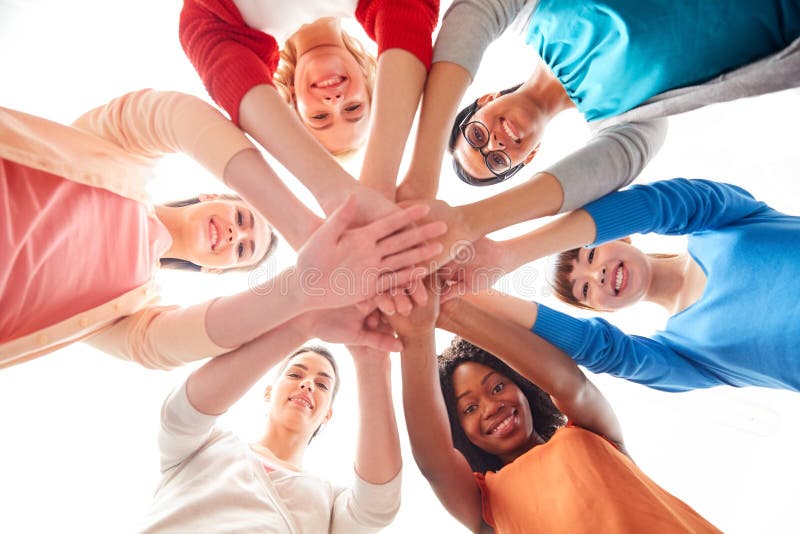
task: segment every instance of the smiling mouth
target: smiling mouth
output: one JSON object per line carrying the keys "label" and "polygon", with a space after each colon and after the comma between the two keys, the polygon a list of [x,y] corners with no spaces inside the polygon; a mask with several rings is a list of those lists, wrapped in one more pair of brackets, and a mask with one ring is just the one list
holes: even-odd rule
{"label": "smiling mouth", "polygon": [[317,81],[311,84],[311,88],[324,89],[337,88],[347,81],[347,77],[339,75],[332,75]]}
{"label": "smiling mouth", "polygon": [[220,232],[219,229],[213,220],[214,219],[209,219],[209,240],[212,252],[217,245],[219,241]]}
{"label": "smiling mouth", "polygon": [[516,144],[520,144],[521,140],[519,136],[519,133],[516,127],[513,123],[502,117],[501,116],[500,121],[501,126],[508,137]]}
{"label": "smiling mouth", "polygon": [[508,434],[514,428],[515,424],[515,419],[517,415],[517,410],[513,409],[509,415],[502,420],[492,426],[487,432],[487,434],[492,435],[498,435],[502,436]]}
{"label": "smiling mouth", "polygon": [[300,396],[294,396],[289,398],[289,401],[301,406],[305,407],[310,410],[314,409],[311,403],[306,397]]}
{"label": "smiling mouth", "polygon": [[614,283],[614,287],[615,295],[617,295],[627,286],[628,280],[628,274],[627,270],[621,261],[615,271]]}

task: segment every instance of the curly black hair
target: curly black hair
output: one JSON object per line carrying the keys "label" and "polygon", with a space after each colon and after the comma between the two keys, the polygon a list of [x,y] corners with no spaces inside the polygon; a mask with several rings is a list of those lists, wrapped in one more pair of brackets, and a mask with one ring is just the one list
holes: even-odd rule
{"label": "curly black hair", "polygon": [[[457,159],[453,156],[452,163],[454,171],[461,180],[470,185],[477,186],[483,186],[495,184],[503,181],[511,177],[523,167],[524,162],[514,166],[500,176],[496,176],[485,178],[473,177],[465,170]],[[470,120],[479,108],[478,98],[474,102],[459,111],[454,121],[451,131],[448,144],[448,151],[452,156],[456,143],[461,136],[461,126]],[[510,88],[500,91],[500,96],[516,91],[523,84],[518,84]]]}
{"label": "curly black hair", "polygon": [[449,420],[454,447],[464,455],[473,471],[482,473],[499,470],[504,465],[500,458],[484,451],[470,442],[463,430],[459,421],[452,377],[456,368],[466,362],[476,362],[491,368],[513,381],[522,391],[529,403],[533,417],[533,421],[535,432],[547,442],[557,429],[566,423],[566,418],[553,403],[549,395],[493,355],[459,337],[455,337],[448,348],[438,358],[439,378]]}

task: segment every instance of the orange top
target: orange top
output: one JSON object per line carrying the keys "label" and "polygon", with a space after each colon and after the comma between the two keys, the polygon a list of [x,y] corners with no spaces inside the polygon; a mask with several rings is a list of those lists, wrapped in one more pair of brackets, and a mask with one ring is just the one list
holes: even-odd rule
{"label": "orange top", "polygon": [[484,520],[495,529],[496,534],[543,532],[595,533],[600,532],[631,533],[720,532],[690,507],[653,482],[627,457],[601,436],[578,427],[568,426],[558,430],[546,444],[535,447],[498,471],[475,475],[482,492]]}

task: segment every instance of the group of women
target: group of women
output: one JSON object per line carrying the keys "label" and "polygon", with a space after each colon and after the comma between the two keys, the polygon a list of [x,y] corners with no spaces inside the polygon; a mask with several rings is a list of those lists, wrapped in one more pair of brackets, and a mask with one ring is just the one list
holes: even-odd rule
{"label": "group of women", "polygon": [[[392,401],[389,351],[401,352],[404,412],[415,461],[446,510],[472,532],[657,532],[717,532],[716,527],[644,474],[632,461],[611,405],[577,365],[670,392],[724,385],[800,389],[800,364],[792,348],[800,339],[800,303],[778,279],[791,280],[800,268],[800,218],[778,212],[736,186],[705,180],[671,179],[614,192],[635,179],[666,140],[666,116],[800,85],[800,6],[790,0],[729,2],[454,0],[442,18],[435,48],[430,37],[440,20],[437,0],[344,0],[288,4],[271,0],[185,0],[180,16],[179,41],[219,110],[196,96],[139,89],[92,110],[68,126],[0,107],[0,195],[6,222],[0,234],[7,258],[0,265],[0,367],[18,364],[78,341],[147,367],[167,369],[208,358],[163,403],[159,436],[162,478],[143,532],[374,532],[390,524],[400,506],[400,443]],[[475,276],[486,268],[508,273],[529,262],[558,252],[552,287],[565,303],[603,312],[651,300],[672,315],[664,331],[649,337],[629,336],[602,318],[583,319],[491,290],[492,277]],[[313,339],[347,345],[357,373],[359,428],[352,485],[343,488],[303,471],[303,453],[332,415],[341,375],[329,349],[307,343]],[[513,188],[474,203],[454,207],[436,197],[442,160],[449,148],[456,175],[471,186],[503,182],[534,161],[550,119],[572,108],[581,113],[595,132],[588,145]],[[297,253],[296,263],[262,287],[183,308],[158,303],[155,281],[160,267],[213,271],[255,268],[274,251],[279,233]],[[460,112],[458,107],[489,43],[511,26],[522,29],[527,45],[513,60],[536,64],[530,79],[510,89],[486,94]],[[185,201],[154,205],[144,190],[159,156],[176,151],[190,155],[237,194],[201,195]],[[247,444],[216,421],[272,368],[277,373],[263,394],[268,413],[260,439]],[[647,255],[630,245],[630,233],[690,234],[687,253]],[[262,155],[262,148],[307,187],[326,215],[323,220],[298,199]],[[485,235],[521,222],[561,213],[565,215],[524,235],[499,243]],[[355,17],[378,48],[377,59],[341,28],[343,17]],[[418,106],[419,118],[410,166],[401,177],[401,160]],[[347,173],[337,159],[364,148],[360,176]],[[436,356],[435,327],[458,334],[449,349]],[[473,248],[466,264],[457,252],[468,243]]]}

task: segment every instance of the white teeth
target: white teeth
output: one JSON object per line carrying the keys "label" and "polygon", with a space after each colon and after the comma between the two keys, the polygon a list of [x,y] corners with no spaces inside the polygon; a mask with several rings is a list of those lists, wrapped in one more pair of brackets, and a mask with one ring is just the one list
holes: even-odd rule
{"label": "white teeth", "polygon": [[516,142],[520,141],[518,140],[520,139],[516,138],[507,121],[503,120],[501,124],[506,134],[512,139]]}
{"label": "white teeth", "polygon": [[340,76],[335,76],[326,80],[316,83],[316,87],[321,88],[325,88],[330,86],[335,85],[343,81],[345,79]]}
{"label": "white teeth", "polygon": [[218,237],[218,233],[214,224],[213,223],[209,226],[211,226],[211,244],[212,248],[217,245]]}
{"label": "white teeth", "polygon": [[622,285],[623,279],[623,272],[621,267],[619,267],[616,274],[615,289],[617,291],[619,291]]}
{"label": "white teeth", "polygon": [[310,403],[310,402],[303,398],[299,397],[293,397],[291,400],[305,404],[305,406],[311,409],[312,407]]}
{"label": "white teeth", "polygon": [[514,415],[510,415],[489,432],[492,434],[503,431],[508,428],[511,424]]}

